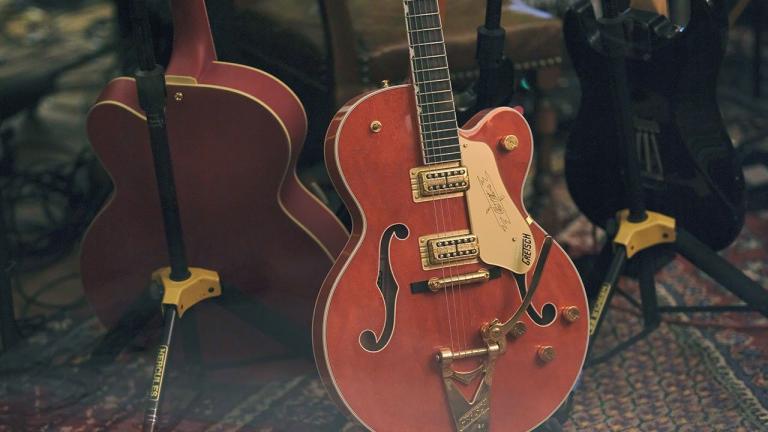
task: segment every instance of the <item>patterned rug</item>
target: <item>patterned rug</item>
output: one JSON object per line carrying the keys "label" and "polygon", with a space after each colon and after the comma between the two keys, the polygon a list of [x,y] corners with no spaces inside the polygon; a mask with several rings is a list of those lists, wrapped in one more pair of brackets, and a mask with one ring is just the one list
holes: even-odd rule
{"label": "patterned rug", "polygon": [[[575,396],[571,418],[565,425],[566,431],[768,431],[768,320],[754,313],[667,317],[656,332],[610,360],[585,371]],[[63,315],[46,323],[45,328],[28,338],[22,345],[0,357],[0,431],[66,431],[139,430],[144,398],[152,367],[151,353],[140,344],[113,363],[99,367],[85,367],[88,354],[104,330],[94,319],[77,320]],[[356,426],[337,412],[313,371],[311,363],[297,358],[287,358],[234,369],[213,370],[203,375],[175,363],[167,381],[164,430],[193,431],[329,431],[356,430]],[[735,299],[681,259],[667,266],[658,277],[658,293],[662,304],[730,304]],[[768,286],[768,211],[750,215],[745,230],[725,255],[751,276]],[[597,353],[634,334],[642,326],[637,313],[627,301],[616,295],[596,347]],[[561,241],[587,245],[592,232],[581,218],[564,231]],[[636,289],[634,283],[624,280],[624,288],[631,293]]]}

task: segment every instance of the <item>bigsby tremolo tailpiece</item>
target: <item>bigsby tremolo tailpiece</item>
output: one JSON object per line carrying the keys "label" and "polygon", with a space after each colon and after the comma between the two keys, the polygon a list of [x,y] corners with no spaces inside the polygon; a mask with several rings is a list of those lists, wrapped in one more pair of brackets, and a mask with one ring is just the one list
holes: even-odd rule
{"label": "bigsby tremolo tailpiece", "polygon": [[[497,318],[481,327],[480,332],[486,346],[482,348],[454,351],[448,348],[441,348],[436,357],[440,367],[449,405],[457,432],[490,430],[490,393],[493,374],[497,358],[506,351],[508,335],[518,339],[526,333],[526,325],[519,319],[530,305],[537,288],[552,242],[551,237],[547,236],[544,241],[541,252],[532,277],[530,286],[521,304],[508,320],[502,324]],[[461,372],[453,369],[452,364],[455,360],[466,359],[476,357],[485,357],[481,365],[471,371]],[[466,385],[482,375],[482,380],[471,400],[467,400],[456,385],[455,380]]]}

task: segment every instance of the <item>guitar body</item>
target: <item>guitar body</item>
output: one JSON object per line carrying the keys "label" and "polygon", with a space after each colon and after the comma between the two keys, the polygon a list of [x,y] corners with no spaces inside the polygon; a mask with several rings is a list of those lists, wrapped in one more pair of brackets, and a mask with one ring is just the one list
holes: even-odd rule
{"label": "guitar body", "polygon": [[[373,431],[455,431],[441,369],[435,357],[441,346],[457,350],[483,347],[479,329],[494,318],[505,320],[522,304],[522,296],[513,273],[503,269],[499,277],[480,284],[445,289],[441,292],[412,292],[411,283],[475,271],[487,263],[470,264],[424,271],[420,255],[420,237],[431,233],[459,231],[470,226],[467,202],[463,196],[417,203],[413,200],[409,169],[421,165],[413,87],[408,85],[381,89],[351,102],[337,113],[326,138],[326,161],[334,181],[353,217],[353,235],[324,283],[316,306],[313,329],[316,360],[325,384],[339,405]],[[582,283],[571,261],[558,245],[553,244],[532,305],[538,312],[550,303],[555,311],[546,324],[537,324],[528,313],[521,318],[528,330],[520,339],[509,338],[507,350],[497,358],[490,387],[490,431],[528,431],[547,419],[566,398],[580,371],[586,351],[588,321],[585,317],[570,323],[561,317],[561,307],[576,306],[586,315],[587,306]],[[501,171],[504,189],[512,196],[510,206],[528,220],[535,244],[540,245],[547,234],[529,218],[522,204],[522,188],[531,162],[533,137],[521,113],[506,107],[475,115],[460,133],[462,142],[488,156],[486,172]],[[520,143],[514,151],[501,150],[497,144],[500,137],[514,133]],[[541,346],[556,347],[556,360],[545,364],[536,355]],[[453,368],[466,371],[479,367],[481,358],[456,361]],[[471,400],[480,378],[459,387],[465,399]],[[491,247],[495,239],[479,237],[480,248]],[[373,133],[369,127],[374,120],[382,123],[381,132]],[[485,189],[473,176],[469,188]],[[520,244],[501,244],[511,252]],[[474,407],[484,410],[482,400]]]}
{"label": "guitar body", "polygon": [[[218,272],[226,289],[236,289],[292,324],[304,329],[308,341],[312,310],[317,289],[348,236],[338,220],[301,185],[294,170],[306,130],[306,118],[300,102],[282,82],[261,71],[243,66],[215,61],[203,1],[173,1],[177,31],[177,47],[168,70],[167,99],[168,132],[183,230],[189,264]],[[148,286],[152,271],[169,265],[146,122],[138,103],[134,79],[118,77],[105,88],[88,116],[88,135],[95,151],[114,182],[115,194],[91,225],[82,243],[81,266],[86,297],[102,323],[112,328]],[[206,360],[226,360],[280,349],[278,344],[265,340],[260,331],[225,311],[213,301],[206,301],[195,306],[203,355]]]}
{"label": "guitar body", "polygon": [[[642,173],[642,181],[648,208],[674,217],[680,225],[711,247],[721,249],[729,245],[742,229],[745,209],[743,176],[721,117],[716,95],[717,77],[725,47],[726,25],[723,3],[692,0],[690,22],[684,31],[672,40],[655,48],[649,60],[631,59],[626,61],[638,151]],[[602,226],[620,210],[628,207],[621,175],[624,160],[617,150],[616,117],[607,83],[610,71],[609,60],[587,43],[595,20],[591,4],[586,0],[573,6],[563,19],[567,47],[582,86],[581,107],[566,147],[566,176],[571,195],[580,209],[593,223]]]}

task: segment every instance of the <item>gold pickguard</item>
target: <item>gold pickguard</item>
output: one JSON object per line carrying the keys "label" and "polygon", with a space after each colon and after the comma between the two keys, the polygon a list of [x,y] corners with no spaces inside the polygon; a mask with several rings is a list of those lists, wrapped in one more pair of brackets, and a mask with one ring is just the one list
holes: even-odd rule
{"label": "gold pickguard", "polygon": [[527,273],[536,259],[536,247],[529,224],[510,197],[502,181],[493,152],[487,144],[461,138],[462,164],[468,169],[471,187],[465,192],[472,231],[478,238],[480,259],[487,264],[498,266],[519,274]]}

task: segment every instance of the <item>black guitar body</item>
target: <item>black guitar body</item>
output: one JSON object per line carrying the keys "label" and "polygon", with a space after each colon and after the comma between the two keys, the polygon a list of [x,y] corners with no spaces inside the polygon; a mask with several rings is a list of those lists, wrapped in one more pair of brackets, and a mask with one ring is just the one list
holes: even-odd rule
{"label": "black guitar body", "polygon": [[[716,250],[729,246],[741,230],[745,213],[744,180],[733,146],[723,124],[716,97],[716,82],[725,47],[724,41],[727,33],[726,14],[721,0],[691,0],[691,20],[683,32],[653,47],[649,60],[628,58],[627,68],[632,104],[636,148],[639,156],[647,208],[674,217],[679,225]],[[566,147],[566,178],[570,192],[576,204],[593,223],[602,226],[620,210],[628,207],[622,175],[623,159],[617,145],[616,118],[607,84],[610,70],[607,58],[588,43],[587,37],[595,32],[595,16],[589,0],[581,0],[566,13],[564,20],[566,44],[581,83],[582,91],[580,110]]]}

